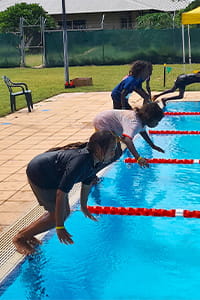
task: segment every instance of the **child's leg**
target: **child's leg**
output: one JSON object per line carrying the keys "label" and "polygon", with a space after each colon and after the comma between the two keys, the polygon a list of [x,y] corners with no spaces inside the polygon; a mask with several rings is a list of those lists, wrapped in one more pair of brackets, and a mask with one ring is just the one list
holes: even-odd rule
{"label": "child's leg", "polygon": [[30,254],[34,252],[35,251],[34,246],[35,246],[42,243],[41,242],[33,236],[46,231],[54,227],[55,225],[55,209],[56,189],[49,190],[43,189],[37,186],[29,179],[28,180],[31,188],[37,199],[39,204],[44,207],[47,212],[37,220],[24,229],[22,230],[14,237],[13,242],[15,245],[18,251],[22,254]]}
{"label": "child's leg", "polygon": [[47,212],[37,220],[24,229],[19,232],[13,239],[13,243],[15,244],[16,248],[19,253],[27,255],[31,254],[35,252],[35,250],[33,246],[34,242],[38,245],[39,241],[33,237],[38,234],[46,231],[51,229],[55,227],[55,212]]}
{"label": "child's leg", "polygon": [[113,109],[122,109],[122,107],[121,102],[120,102],[113,100]]}
{"label": "child's leg", "polygon": [[113,103],[113,109],[122,109],[121,98],[115,95],[111,94],[111,96]]}
{"label": "child's leg", "polygon": [[153,96],[152,99],[154,101],[159,97],[165,94],[171,93],[176,91],[174,90],[178,89],[177,88],[175,84],[171,89],[166,90],[158,94]]}
{"label": "child's leg", "polygon": [[162,101],[165,102],[171,100],[173,100],[182,99],[184,95],[185,89],[185,87],[180,87],[179,90],[179,95],[166,98],[162,98]]}

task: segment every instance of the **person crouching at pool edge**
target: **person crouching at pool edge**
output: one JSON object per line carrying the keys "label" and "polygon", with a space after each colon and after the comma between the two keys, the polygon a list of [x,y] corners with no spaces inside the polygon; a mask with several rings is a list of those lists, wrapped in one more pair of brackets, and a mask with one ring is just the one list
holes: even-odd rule
{"label": "person crouching at pool edge", "polygon": [[[151,92],[149,82],[150,84],[150,77],[152,73],[152,64],[149,62],[137,60],[133,63],[129,72],[129,75],[125,76],[122,80],[112,91],[111,96],[113,103],[113,108],[116,109],[131,110],[133,109],[129,103],[129,98],[130,94],[134,91],[143,98],[143,104],[146,104],[151,102]],[[142,84],[145,80],[146,81],[146,85],[147,91],[146,91],[142,88]]]}
{"label": "person crouching at pool edge", "polygon": [[149,166],[147,159],[140,156],[134,144],[133,140],[135,136],[139,133],[145,141],[149,144],[151,148],[157,151],[164,153],[164,150],[158,146],[156,146],[150,138],[146,130],[146,126],[153,128],[157,126],[159,122],[164,116],[163,111],[157,103],[151,103],[145,104],[140,108],[137,107],[132,110],[108,110],[101,112],[97,114],[93,121],[93,125],[96,130],[108,130],[112,132],[121,142],[125,144],[131,153],[135,158],[140,166],[144,168]]}
{"label": "person crouching at pool edge", "polygon": [[87,143],[76,143],[51,149],[44,153],[38,155],[29,162],[26,172],[30,186],[40,205],[44,207],[47,212],[43,214],[40,218],[22,230],[13,238],[13,242],[18,252],[25,255],[29,255],[35,252],[35,246],[42,243],[34,236],[56,227],[57,236],[61,243],[69,244],[73,244],[72,236],[67,230],[64,225],[64,221],[70,215],[70,210],[68,194],[75,183],[81,182],[80,201],[81,209],[84,215],[92,220],[98,221],[87,209],[87,204],[89,192],[96,175],[96,173],[120,157],[122,153],[121,149],[117,143],[116,137],[110,132],[104,130],[96,132],[92,135]]}

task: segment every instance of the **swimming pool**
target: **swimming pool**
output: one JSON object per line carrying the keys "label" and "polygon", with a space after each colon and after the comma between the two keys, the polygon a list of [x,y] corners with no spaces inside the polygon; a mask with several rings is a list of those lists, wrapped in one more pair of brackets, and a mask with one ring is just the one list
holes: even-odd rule
{"label": "swimming pool", "polygon": [[[1,287],[1,300],[15,300],[22,299],[41,300],[45,299],[54,300],[60,299],[73,300],[193,300],[200,299],[199,283],[200,253],[200,237],[199,233],[200,219],[132,216],[98,215],[99,222],[94,222],[84,217],[81,212],[75,211],[67,222],[67,227],[76,244],[68,246],[59,243],[53,229],[47,235],[42,246],[38,250],[38,254],[28,258],[14,270],[11,275],[6,278]],[[194,210],[200,210],[200,195],[199,180],[200,164],[186,165],[152,164],[150,169],[141,169],[135,164],[126,165],[123,161],[129,154],[127,150],[121,159],[105,173],[103,181],[92,190],[89,200],[89,205],[159,208],[180,208]],[[199,151],[200,135],[153,135],[154,142],[166,150],[165,154],[157,152],[148,147],[140,137],[135,141],[141,155],[148,157],[171,158],[200,158]],[[167,129],[196,130],[200,129],[200,116],[166,116],[156,129]],[[167,104],[167,111],[200,111],[200,103],[178,103]]]}

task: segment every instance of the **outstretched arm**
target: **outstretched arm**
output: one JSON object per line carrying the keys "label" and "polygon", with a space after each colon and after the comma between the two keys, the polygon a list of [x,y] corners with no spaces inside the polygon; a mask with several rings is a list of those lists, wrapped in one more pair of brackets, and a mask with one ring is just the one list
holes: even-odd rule
{"label": "outstretched arm", "polygon": [[150,76],[146,81],[146,89],[149,96],[150,101],[151,99],[151,94],[150,81]]}
{"label": "outstretched arm", "polygon": [[140,131],[140,134],[143,138],[151,147],[152,148],[160,152],[164,153],[164,150],[161,148],[155,145],[151,139],[150,138],[146,131],[142,131],[141,133]]}
{"label": "outstretched arm", "polygon": [[142,88],[138,89],[135,89],[135,92],[141,96],[144,100],[144,103],[149,103],[150,99],[150,95]]}
{"label": "outstretched arm", "polygon": [[132,154],[136,159],[138,163],[141,167],[149,167],[149,164],[148,164],[146,159],[141,157],[140,156],[135,147],[133,143],[131,138],[124,136],[122,137],[121,138],[122,142],[126,144],[127,147]]}
{"label": "outstretched arm", "polygon": [[88,197],[92,184],[88,185],[82,183],[81,188],[81,192],[80,199],[81,209],[85,216],[95,221],[97,221],[97,219],[88,211],[87,206]]}

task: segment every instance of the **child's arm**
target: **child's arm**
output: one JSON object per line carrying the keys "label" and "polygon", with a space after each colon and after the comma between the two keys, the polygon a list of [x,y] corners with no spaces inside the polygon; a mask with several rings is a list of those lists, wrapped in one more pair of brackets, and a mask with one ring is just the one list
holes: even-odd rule
{"label": "child's arm", "polygon": [[150,99],[151,101],[151,94],[150,81],[150,76],[146,81],[146,89],[148,93]]}
{"label": "child's arm", "polygon": [[129,150],[135,158],[140,166],[146,168],[144,167],[149,167],[149,164],[148,164],[146,159],[141,157],[140,156],[135,147],[132,141],[133,140],[126,136],[122,136],[124,137],[121,137],[122,142],[124,142]]}
{"label": "child's arm", "polygon": [[95,221],[97,221],[97,219],[88,211],[87,206],[88,197],[92,184],[88,185],[82,183],[81,187],[81,191],[80,198],[81,209],[85,216]]}
{"label": "child's arm", "polygon": [[143,98],[145,102],[148,102],[150,99],[149,93],[148,95],[147,92],[142,88],[136,88],[135,91],[137,93]]}
{"label": "child's arm", "polygon": [[60,241],[61,242],[67,244],[73,244],[73,239],[72,241],[71,236],[67,231],[64,226],[64,222],[66,217],[67,216],[71,213],[70,212],[69,202],[66,203],[66,199],[65,194],[62,190],[58,189],[56,195],[56,203],[55,218],[57,234]]}
{"label": "child's arm", "polygon": [[143,138],[153,149],[163,153],[165,152],[163,149],[155,145],[151,139],[150,138],[146,131],[142,131],[141,133],[140,131],[140,134]]}

